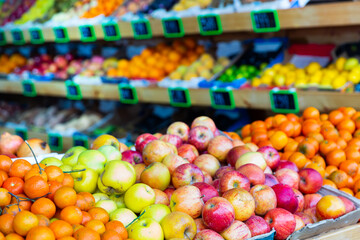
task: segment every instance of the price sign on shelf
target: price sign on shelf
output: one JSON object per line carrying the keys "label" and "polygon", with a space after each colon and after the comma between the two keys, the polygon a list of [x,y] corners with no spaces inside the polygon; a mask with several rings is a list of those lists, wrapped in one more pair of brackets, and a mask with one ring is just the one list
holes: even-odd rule
{"label": "price sign on shelf", "polygon": [[272,89],[270,92],[270,98],[272,111],[278,113],[298,113],[299,111],[299,106],[298,101],[297,94],[295,90],[284,90]]}
{"label": "price sign on shelf", "polygon": [[210,88],[210,93],[211,103],[213,108],[218,109],[230,110],[235,109],[235,103],[234,99],[233,92],[231,89],[225,88],[220,88],[212,87],[214,88]]}
{"label": "price sign on shelf", "polygon": [[205,15],[199,15],[197,18],[200,31],[200,34],[203,35],[207,36],[210,35],[218,35],[222,33],[223,31],[222,27],[221,20],[220,16],[217,14],[207,14]]}
{"label": "price sign on shelf", "polygon": [[132,27],[135,39],[147,39],[152,38],[152,32],[149,21],[145,19],[140,19],[142,20],[135,20],[131,22]]}
{"label": "price sign on shelf", "polygon": [[24,80],[23,82],[22,80],[23,94],[24,96],[29,97],[35,97],[37,95],[36,88],[33,82],[34,81],[28,80]]}
{"label": "price sign on shelf", "polygon": [[16,128],[15,129],[15,134],[19,136],[25,140],[29,139],[28,138],[28,131],[26,127],[18,127]]}
{"label": "price sign on shelf", "polygon": [[121,36],[118,24],[114,22],[109,22],[111,23],[106,23],[102,24],[102,27],[104,35],[104,39],[107,41],[116,41],[121,39]]}
{"label": "price sign on shelf", "polygon": [[24,44],[25,42],[24,38],[23,33],[20,29],[13,29],[12,31],[11,29],[11,33],[13,40],[13,44],[20,45]]}
{"label": "price sign on shelf", "polygon": [[76,83],[72,81],[68,80],[65,83],[67,95],[67,98],[71,100],[80,100],[82,99],[82,95],[81,90],[79,84]]}
{"label": "price sign on shelf", "polygon": [[82,146],[86,148],[89,148],[89,141],[87,136],[86,135],[74,134],[73,137],[73,146]]}
{"label": "price sign on shelf", "polygon": [[191,105],[191,101],[189,91],[187,88],[181,87],[175,87],[171,88],[168,88],[168,91],[170,102],[171,105],[177,107],[190,107]]}
{"label": "price sign on shelf", "polygon": [[122,83],[118,85],[118,86],[120,98],[120,102],[127,104],[136,104],[138,103],[138,99],[137,92],[135,87],[129,84]]}
{"label": "price sign on shelf", "polygon": [[7,44],[6,43],[6,39],[5,32],[1,30],[0,31],[0,46]]}
{"label": "price sign on shelf", "polygon": [[63,149],[63,138],[60,134],[56,133],[49,133],[48,136],[48,142],[51,149],[51,150],[56,151],[62,151]]}
{"label": "price sign on shelf", "polygon": [[267,32],[275,32],[280,30],[280,26],[279,21],[278,14],[276,10],[261,10],[259,11],[252,11],[251,14],[251,19],[254,32],[258,33]]}
{"label": "price sign on shelf", "polygon": [[41,29],[37,28],[30,28],[29,31],[30,36],[30,40],[32,44],[40,44],[44,43],[43,33],[42,33]]}
{"label": "price sign on shelf", "polygon": [[82,25],[84,26],[79,26],[79,29],[81,37],[81,41],[86,42],[92,42],[96,41],[96,36],[94,28],[92,25]]}
{"label": "price sign on shelf", "polygon": [[67,29],[64,27],[54,27],[53,30],[55,38],[55,42],[58,43],[65,43],[69,42],[69,38]]}
{"label": "price sign on shelf", "polygon": [[166,18],[162,19],[162,24],[165,37],[169,38],[173,38],[182,37],[185,35],[184,30],[183,23],[181,18],[173,17],[169,18]]}

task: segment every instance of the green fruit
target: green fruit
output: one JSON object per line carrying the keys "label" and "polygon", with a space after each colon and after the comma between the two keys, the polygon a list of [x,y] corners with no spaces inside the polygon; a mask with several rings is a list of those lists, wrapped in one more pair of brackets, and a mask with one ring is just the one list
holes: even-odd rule
{"label": "green fruit", "polygon": [[64,164],[60,166],[60,169],[64,172],[68,172],[72,170],[72,166]]}
{"label": "green fruit", "polygon": [[117,207],[116,203],[112,200],[101,200],[97,202],[96,201],[95,207],[100,207],[106,210],[109,214],[116,210],[117,208]]}
{"label": "green fruit", "polygon": [[163,240],[164,236],[162,228],[160,224],[154,220],[150,218],[146,218],[139,220],[129,226],[128,232],[129,234],[129,238],[134,239],[159,240]]}
{"label": "green fruit", "polygon": [[78,157],[80,154],[81,153],[87,149],[81,146],[76,146],[71,148],[65,153],[65,154],[61,160],[63,163],[71,166],[75,166],[77,164],[78,158]]}
{"label": "green fruit", "polygon": [[126,191],[125,196],[124,198],[126,207],[136,213],[140,213],[144,208],[155,203],[155,193],[153,189],[149,186],[145,184],[141,183],[137,183],[131,187]]}
{"label": "green fruit", "polygon": [[94,193],[93,196],[95,199],[95,201],[96,203],[101,200],[110,200],[109,196],[103,193]]}
{"label": "green fruit", "polygon": [[74,166],[72,170],[73,171],[79,170],[86,169],[85,171],[73,172],[71,174],[71,175],[74,179],[74,188],[76,192],[88,192],[92,193],[96,191],[97,185],[98,175],[96,171],[92,169],[88,168],[88,169],[83,165],[78,165]]}
{"label": "green fruit", "polygon": [[122,159],[122,155],[120,151],[116,148],[113,146],[109,145],[105,145],[101,147],[97,150],[99,151],[106,157],[107,163],[114,160],[120,160]]}
{"label": "green fruit", "polygon": [[163,204],[154,204],[144,208],[140,214],[141,215],[140,219],[147,218],[149,218],[148,217],[153,219],[159,223],[161,222],[164,217],[171,213],[171,211],[169,207]]}
{"label": "green fruit", "polygon": [[130,224],[133,220],[137,218],[136,214],[134,212],[127,208],[118,208],[110,214],[110,220],[116,220],[122,222],[125,227]]}
{"label": "green fruit", "polygon": [[124,199],[124,194],[120,195],[121,194],[112,194],[114,195],[110,195],[110,199],[114,201],[116,204],[118,209],[119,208],[124,208],[126,207]]}
{"label": "green fruit", "polygon": [[60,160],[54,157],[46,157],[48,158],[44,158],[40,163],[45,165],[48,166],[55,166],[59,167],[64,164],[63,163],[61,160]]}
{"label": "green fruit", "polygon": [[87,150],[80,153],[80,155],[78,157],[78,164],[80,164],[86,166],[86,168],[90,168],[94,170],[99,174],[101,174],[104,169],[106,162],[106,157],[100,151],[96,150]]}

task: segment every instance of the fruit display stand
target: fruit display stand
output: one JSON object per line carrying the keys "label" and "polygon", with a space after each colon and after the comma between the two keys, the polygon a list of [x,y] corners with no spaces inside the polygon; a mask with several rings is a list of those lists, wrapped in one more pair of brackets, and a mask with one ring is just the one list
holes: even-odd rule
{"label": "fruit display stand", "polygon": [[347,239],[357,239],[360,233],[360,226],[359,224],[355,224],[355,225],[348,226],[338,230],[334,230],[327,233],[322,234],[315,237],[309,238],[307,239],[310,240],[328,240]]}

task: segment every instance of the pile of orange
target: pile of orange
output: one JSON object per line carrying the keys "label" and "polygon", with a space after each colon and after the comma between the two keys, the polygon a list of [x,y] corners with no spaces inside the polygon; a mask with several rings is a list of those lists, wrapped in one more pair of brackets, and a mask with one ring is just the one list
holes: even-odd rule
{"label": "pile of orange", "polygon": [[201,54],[204,53],[204,47],[197,44],[195,40],[188,38],[181,40],[176,40],[170,45],[163,43],[158,44],[156,47],[144,49],[140,55],[135,56],[130,60],[123,59],[119,60],[117,68],[112,68],[107,71],[107,76],[112,77],[126,77],[132,79],[138,79],[161,80],[175,70],[181,65],[189,66],[198,59]]}
{"label": "pile of orange", "polygon": [[82,17],[83,18],[93,18],[102,14],[105,16],[110,16],[117,8],[123,4],[124,0],[98,0],[97,3],[97,5],[91,8],[86,12],[84,14]]}
{"label": "pile of orange", "polygon": [[19,240],[23,239],[30,240],[53,240],[57,239],[66,240],[111,240],[122,240],[128,237],[126,229],[122,223],[118,221],[109,221],[109,215],[105,209],[95,207],[95,200],[91,193],[83,192],[77,193],[74,189],[74,180],[69,173],[63,173],[59,166],[31,165],[28,161],[21,159],[13,161],[8,157],[4,155],[0,155],[0,206],[1,210],[0,221],[0,240],[4,239]]}
{"label": "pile of orange", "polygon": [[4,54],[3,53],[0,57],[0,73],[7,74],[12,73],[17,67],[21,67],[25,65],[26,63],[27,62],[25,57],[17,53],[16,53],[14,54],[13,54],[9,57],[8,55]]}
{"label": "pile of orange", "polygon": [[360,199],[360,113],[351,107],[342,107],[327,114],[321,114],[315,107],[309,107],[304,110],[303,114],[299,117],[294,114],[279,114],[266,118],[265,121],[256,121],[243,127],[241,133],[244,142],[252,142],[256,144],[260,147],[265,146],[271,146],[279,151],[282,160],[287,160],[293,162],[300,169],[305,167],[315,169],[325,178],[324,183],[354,196]]}

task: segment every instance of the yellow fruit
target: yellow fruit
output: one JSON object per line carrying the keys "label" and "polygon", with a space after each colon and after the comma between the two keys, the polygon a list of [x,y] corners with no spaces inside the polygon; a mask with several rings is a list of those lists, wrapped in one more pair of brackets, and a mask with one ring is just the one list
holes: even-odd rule
{"label": "yellow fruit", "polygon": [[335,63],[335,66],[338,71],[342,71],[344,68],[344,67],[346,60],[344,57],[341,57],[337,59]]}
{"label": "yellow fruit", "polygon": [[199,77],[198,76],[198,75],[194,73],[190,72],[188,73],[186,73],[183,78],[185,79],[182,79],[188,81],[191,80],[193,78]]}
{"label": "yellow fruit", "polygon": [[276,72],[273,68],[268,68],[270,69],[266,69],[264,72],[264,75],[269,75],[267,76],[274,77],[276,73]]}
{"label": "yellow fruit", "polygon": [[312,74],[321,69],[321,65],[317,62],[312,62],[305,68],[307,73],[310,74]]}
{"label": "yellow fruit", "polygon": [[257,86],[261,85],[262,82],[261,81],[259,78],[255,78],[251,81],[251,85],[254,87],[259,87]]}
{"label": "yellow fruit", "polygon": [[276,71],[279,71],[282,66],[282,65],[278,63],[278,64],[273,65],[272,69]]}
{"label": "yellow fruit", "polygon": [[268,75],[265,75],[260,78],[260,79],[262,83],[270,86],[272,83],[273,78],[272,77]]}
{"label": "yellow fruit", "polygon": [[182,78],[182,74],[179,72],[174,72],[170,74],[169,78],[172,80],[181,80]]}
{"label": "yellow fruit", "polygon": [[295,83],[296,79],[291,77],[289,79],[287,76],[285,83],[286,86],[289,86]]}
{"label": "yellow fruit", "polygon": [[277,86],[284,86],[285,84],[285,80],[286,80],[284,75],[275,75],[274,80],[274,84]]}
{"label": "yellow fruit", "polygon": [[341,76],[337,76],[332,82],[332,84],[331,84],[334,89],[336,89],[340,88],[346,84],[346,78],[340,75]]}

